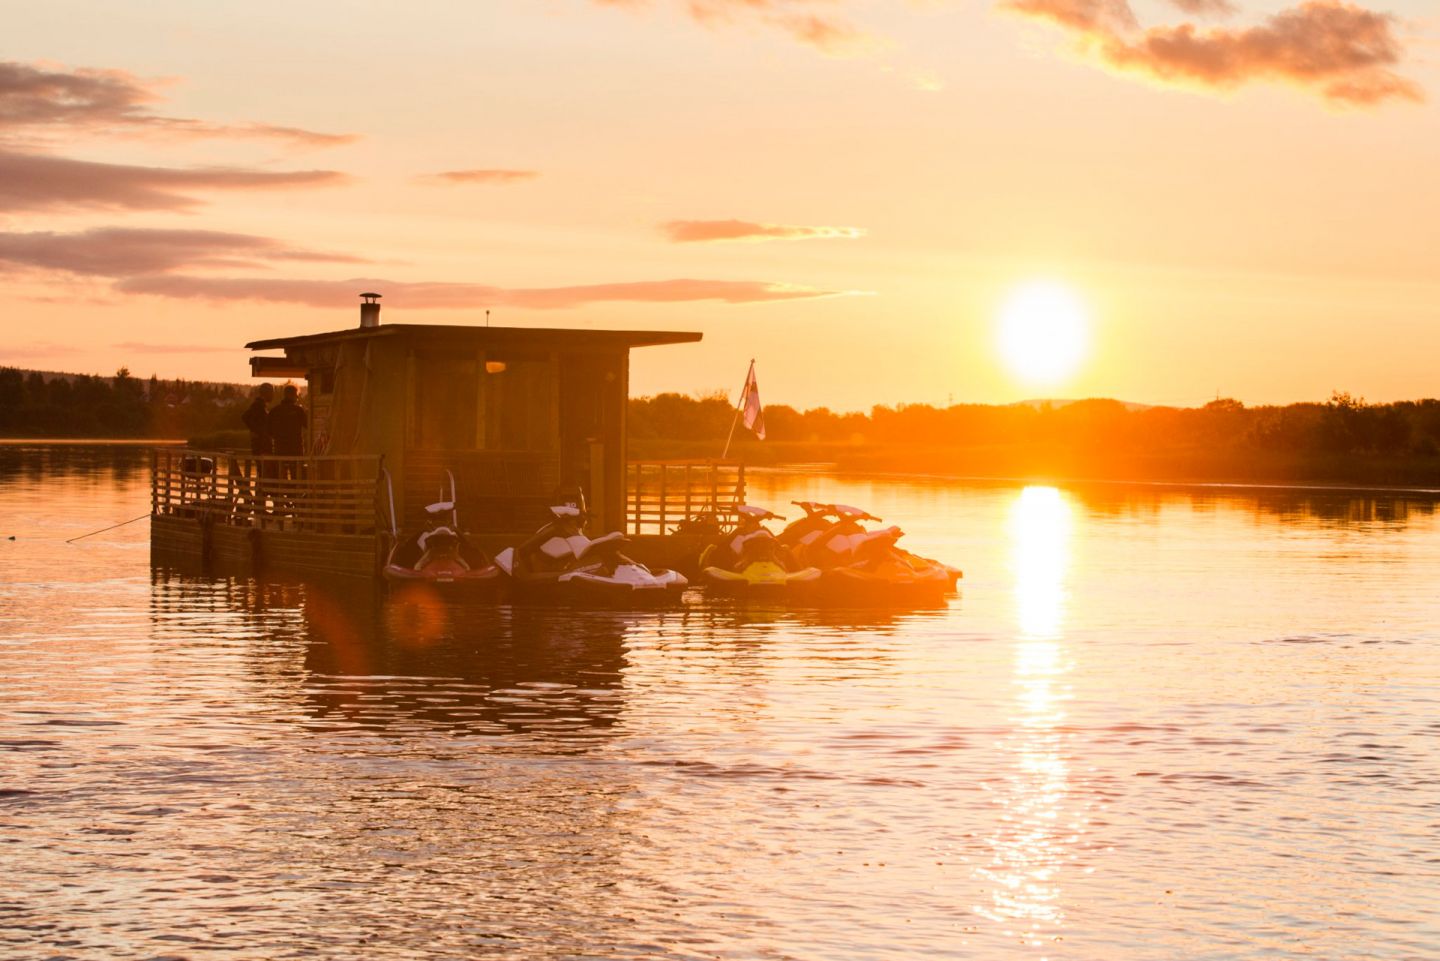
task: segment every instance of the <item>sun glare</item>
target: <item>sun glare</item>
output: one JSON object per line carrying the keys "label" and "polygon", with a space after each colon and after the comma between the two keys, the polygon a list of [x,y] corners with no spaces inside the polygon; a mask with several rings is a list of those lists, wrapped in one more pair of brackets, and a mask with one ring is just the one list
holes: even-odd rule
{"label": "sun glare", "polygon": [[1078,296],[1065,285],[1050,281],[1031,281],[1015,289],[1002,306],[998,319],[998,347],[1005,365],[1016,378],[1030,385],[1045,386],[1059,384],[1074,375],[1086,353],[1088,320],[1086,308]]}

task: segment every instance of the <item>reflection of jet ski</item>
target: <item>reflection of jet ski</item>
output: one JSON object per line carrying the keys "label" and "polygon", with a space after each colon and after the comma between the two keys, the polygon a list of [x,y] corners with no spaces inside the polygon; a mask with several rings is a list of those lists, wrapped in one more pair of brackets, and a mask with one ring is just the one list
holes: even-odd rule
{"label": "reflection of jet ski", "polygon": [[822,573],[817,568],[800,566],[788,550],[763,523],[767,519],[784,519],[762,508],[742,505],[736,509],[740,519],[735,529],[723,535],[704,549],[699,560],[702,579],[706,584],[719,589],[744,592],[759,590],[768,594],[788,588],[792,589],[817,583]]}
{"label": "reflection of jet ski", "polygon": [[620,552],[626,540],[622,533],[614,532],[595,539],[588,538],[582,531],[586,514],[580,507],[566,505],[549,508],[554,519],[521,545],[499,552],[495,562],[509,574],[516,587],[527,591],[558,591],[574,596],[628,600],[677,596],[687,585],[687,579],[676,571],[663,569],[652,570]]}
{"label": "reflection of jet ski", "polygon": [[382,570],[385,579],[394,584],[422,582],[445,587],[464,587],[468,589],[496,589],[503,586],[502,572],[487,553],[469,541],[460,530],[455,499],[454,479],[451,475],[449,499],[426,506],[425,530],[399,535]]}
{"label": "reflection of jet ski", "polygon": [[860,509],[844,505],[824,505],[825,511],[837,518],[831,525],[804,535],[798,552],[804,562],[815,565],[824,571],[824,586],[847,592],[857,590],[870,594],[942,593],[953,589],[962,574],[960,570],[903,550],[895,544],[904,532],[897,526],[868,531],[860,521],[881,519]]}

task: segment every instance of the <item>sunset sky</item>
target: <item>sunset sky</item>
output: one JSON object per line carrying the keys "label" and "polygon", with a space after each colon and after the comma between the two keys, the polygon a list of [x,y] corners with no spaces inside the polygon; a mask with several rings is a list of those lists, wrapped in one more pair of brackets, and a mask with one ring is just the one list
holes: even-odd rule
{"label": "sunset sky", "polygon": [[[246,340],[340,328],[356,323],[360,290],[380,290],[388,322],[494,324],[703,330],[702,343],[636,352],[631,392],[738,390],[753,356],[765,402],[862,410],[876,403],[1006,402],[1034,396],[1108,396],[1146,403],[1200,404],[1220,393],[1253,403],[1324,399],[1336,388],[1380,401],[1440,395],[1440,11],[1431,0],[1263,0],[417,0],[413,3],[0,2],[6,39],[0,50],[0,365],[242,381]],[[1039,384],[1003,359],[997,324],[1014,293],[1038,282],[1069,292],[1084,314],[1085,349],[1073,374]]]}

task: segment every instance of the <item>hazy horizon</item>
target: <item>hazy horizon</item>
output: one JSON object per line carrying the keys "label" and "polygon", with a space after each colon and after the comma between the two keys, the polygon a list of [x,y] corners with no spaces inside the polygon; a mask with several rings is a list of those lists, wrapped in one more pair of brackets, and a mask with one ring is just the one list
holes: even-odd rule
{"label": "hazy horizon", "polygon": [[[821,402],[812,404],[796,405],[761,397],[765,406],[790,406],[798,410],[827,408],[838,414],[866,414],[876,406],[928,405],[939,408],[969,405],[994,406],[1014,406],[1065,405],[1093,401],[1114,401],[1134,410],[1160,407],[1181,408],[1199,408],[1214,400],[1237,400],[1247,407],[1280,407],[1308,403],[1323,404],[1329,402],[1335,393],[1346,393],[1337,387],[1334,392],[1318,398],[1303,398],[1275,403],[1251,403],[1243,398],[1225,397],[1212,397],[1195,404],[1160,404],[1128,398],[1100,396],[1046,397],[1029,397],[1011,401],[977,401],[959,397],[939,402],[918,401],[876,402],[864,408],[843,408]],[[130,375],[137,380],[147,381],[153,376],[163,381],[184,380],[238,387],[251,391],[268,378],[231,379],[192,378],[181,375],[130,370]],[[0,368],[13,367],[25,374],[38,373],[52,377],[92,377],[113,378],[115,371],[108,373],[19,367],[0,361]],[[711,391],[676,389],[665,389],[643,394],[631,394],[632,399],[647,399],[662,393],[675,393],[699,399],[723,393],[732,400],[738,395],[737,391],[724,392],[718,387]],[[1373,404],[1419,402],[1435,399],[1430,397],[1414,397],[1383,401],[1352,395],[1356,401]],[[285,383],[285,379],[269,378],[274,383]],[[116,370],[129,367],[122,362]]]}

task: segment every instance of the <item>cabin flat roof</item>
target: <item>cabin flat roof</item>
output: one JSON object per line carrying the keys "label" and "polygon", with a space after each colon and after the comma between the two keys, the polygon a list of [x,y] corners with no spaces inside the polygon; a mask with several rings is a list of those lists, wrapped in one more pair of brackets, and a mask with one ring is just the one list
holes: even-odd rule
{"label": "cabin flat roof", "polygon": [[699,332],[509,327],[480,327],[461,325],[423,324],[383,324],[375,327],[352,327],[342,330],[254,341],[244,345],[250,350],[264,350],[406,334],[459,340],[475,346],[492,346],[550,345],[563,341],[582,348],[608,347],[625,348],[695,342],[704,336]]}

